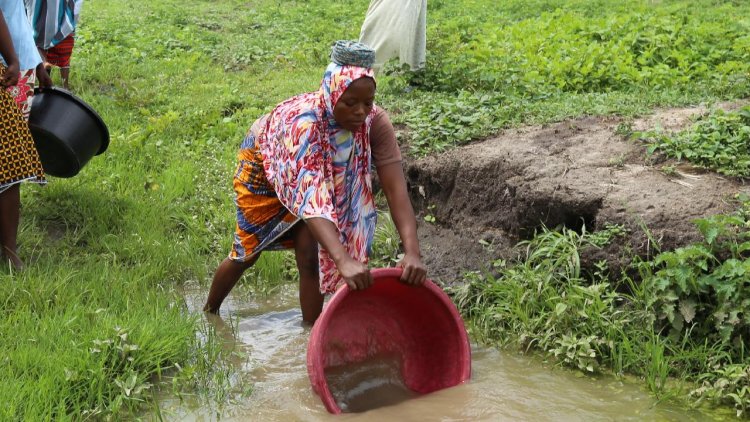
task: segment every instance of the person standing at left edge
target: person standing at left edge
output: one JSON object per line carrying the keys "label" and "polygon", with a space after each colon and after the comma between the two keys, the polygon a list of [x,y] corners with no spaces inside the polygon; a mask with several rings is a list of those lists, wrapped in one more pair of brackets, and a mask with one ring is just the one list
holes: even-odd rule
{"label": "person standing at left edge", "polygon": [[31,107],[31,101],[37,81],[42,88],[51,86],[52,82],[43,65],[42,59],[35,45],[31,25],[27,18],[23,0],[0,0],[0,9],[3,13],[5,22],[12,40],[12,44],[19,61],[19,75],[15,84],[7,88],[20,108],[24,118],[28,120]]}
{"label": "person standing at left edge", "polygon": [[17,252],[17,235],[20,216],[20,183],[26,181],[42,184],[46,183],[41,163],[27,124],[22,112],[10,91],[19,92],[17,84],[21,74],[20,69],[36,66],[33,56],[41,63],[39,56],[36,51],[21,0],[0,0],[0,53],[2,57],[0,69],[0,141],[0,255],[14,270],[21,270],[24,265]]}

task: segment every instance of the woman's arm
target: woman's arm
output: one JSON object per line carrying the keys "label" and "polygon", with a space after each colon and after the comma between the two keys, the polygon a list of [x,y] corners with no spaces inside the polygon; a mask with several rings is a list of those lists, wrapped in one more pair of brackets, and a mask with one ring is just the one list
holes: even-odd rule
{"label": "woman's arm", "polygon": [[18,80],[20,69],[19,61],[14,48],[11,36],[9,31],[2,11],[0,11],[0,53],[7,64],[7,68],[4,74],[0,78],[0,84],[5,87],[14,86]]}
{"label": "woman's arm", "polygon": [[52,86],[53,84],[52,80],[44,65],[44,61],[38,64],[36,68],[36,75],[39,86],[43,88],[47,88]]}
{"label": "woman's arm", "polygon": [[335,264],[339,272],[349,287],[354,290],[359,290],[364,289],[372,285],[373,280],[368,267],[350,256],[344,246],[339,239],[339,233],[333,222],[324,218],[315,217],[304,220],[311,232],[313,236],[324,249],[329,253]]}
{"label": "woman's arm", "polygon": [[426,277],[426,268],[422,261],[417,233],[416,218],[407,192],[406,183],[403,173],[401,162],[394,162],[377,168],[380,184],[386,196],[391,215],[398,231],[404,248],[405,256],[397,265],[403,269],[401,280],[406,283],[414,285],[422,284]]}

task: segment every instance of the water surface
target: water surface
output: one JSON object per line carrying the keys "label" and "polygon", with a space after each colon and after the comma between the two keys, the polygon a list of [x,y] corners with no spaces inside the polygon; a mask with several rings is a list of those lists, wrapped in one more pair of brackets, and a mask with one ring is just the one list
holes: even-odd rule
{"label": "water surface", "polygon": [[[291,284],[274,296],[257,299],[233,292],[223,308],[221,317],[207,318],[229,347],[241,353],[233,363],[239,371],[239,376],[254,387],[250,396],[218,409],[199,403],[171,398],[161,399],[161,410],[164,420],[197,421],[229,420],[239,421],[479,421],[703,421],[709,418],[696,411],[685,410],[658,402],[639,386],[608,377],[597,378],[582,377],[574,372],[549,366],[527,356],[476,345],[472,347],[472,377],[469,383],[416,398],[402,387],[387,356],[368,367],[348,369],[330,373],[332,385],[347,386],[348,393],[338,393],[337,400],[352,410],[360,410],[383,405],[372,410],[335,416],[328,414],[319,398],[311,390],[306,367],[306,345],[310,328],[302,324],[296,288]],[[200,312],[206,292],[195,290],[185,293],[191,311]]]}

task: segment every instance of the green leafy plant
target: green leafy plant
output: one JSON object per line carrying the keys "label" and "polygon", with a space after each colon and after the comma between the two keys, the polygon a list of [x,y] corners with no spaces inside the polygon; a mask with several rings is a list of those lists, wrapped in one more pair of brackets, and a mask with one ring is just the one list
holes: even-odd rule
{"label": "green leafy plant", "polygon": [[632,122],[629,121],[625,122],[619,123],[615,129],[615,134],[622,136],[627,138],[631,136],[633,132],[633,127]]}
{"label": "green leafy plant", "polygon": [[746,177],[750,176],[750,105],[733,112],[715,111],[697,121],[693,126],[686,130],[673,134],[667,134],[657,131],[639,133],[635,135],[650,143],[649,153],[659,152],[678,160],[684,160],[731,176]]}
{"label": "green leafy plant", "polygon": [[375,229],[373,248],[371,255],[372,266],[382,266],[386,267],[391,266],[400,260],[403,255],[401,248],[400,236],[389,212],[379,212],[378,217],[378,222]]}
{"label": "green leafy plant", "polygon": [[[385,72],[390,79],[381,101],[390,109],[402,112],[395,120],[408,126],[404,138],[417,155],[443,150],[483,137],[513,124],[552,121],[583,114],[639,114],[657,104],[684,104],[716,98],[745,97],[750,90],[750,63],[747,59],[749,47],[746,24],[730,16],[745,16],[749,6],[741,2],[717,4],[703,0],[699,3],[678,1],[658,3],[601,1],[595,4],[578,1],[525,3],[513,0],[491,8],[459,2],[435,8],[430,16],[441,23],[430,28],[426,69],[416,73],[390,66]],[[623,135],[632,130],[626,122],[616,131]]]}
{"label": "green leafy plant", "polygon": [[669,177],[672,177],[677,175],[676,167],[673,165],[665,165],[659,168],[660,172]]}
{"label": "green leafy plant", "polygon": [[611,353],[612,345],[602,333],[618,330],[633,316],[616,308],[625,297],[613,291],[603,272],[597,272],[592,280],[582,276],[580,264],[580,250],[585,247],[599,247],[614,236],[615,230],[598,236],[595,243],[590,242],[588,235],[565,229],[560,232],[544,229],[532,239],[521,244],[525,251],[523,260],[513,264],[500,260],[493,262],[493,272],[498,275],[471,273],[466,275],[469,284],[453,289],[458,306],[472,317],[473,325],[481,337],[507,344],[514,338],[526,349],[536,348],[556,357],[560,363],[587,372],[597,372],[604,357]]}
{"label": "green leafy plant", "polygon": [[653,306],[657,316],[657,322],[665,325],[674,336],[687,335],[697,339],[703,339],[725,345],[739,357],[744,351],[744,343],[750,333],[750,261],[748,253],[750,249],[750,225],[743,212],[732,215],[720,215],[695,221],[704,238],[703,242],[660,254],[651,261],[640,264],[645,289],[651,293],[647,306]]}
{"label": "green leafy plant", "polygon": [[696,389],[692,390],[690,394],[697,399],[697,402],[707,401],[717,404],[726,404],[734,407],[737,417],[746,417],[750,406],[750,365],[744,364],[732,364],[722,367],[718,367],[715,372],[702,376],[702,385]]}

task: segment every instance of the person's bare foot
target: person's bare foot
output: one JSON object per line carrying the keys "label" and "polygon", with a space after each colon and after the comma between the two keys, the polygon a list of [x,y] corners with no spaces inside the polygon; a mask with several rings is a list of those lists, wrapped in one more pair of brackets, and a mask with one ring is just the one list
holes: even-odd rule
{"label": "person's bare foot", "polygon": [[18,256],[16,252],[7,247],[3,247],[2,259],[12,266],[15,271],[20,271],[24,268],[24,264],[22,260]]}

